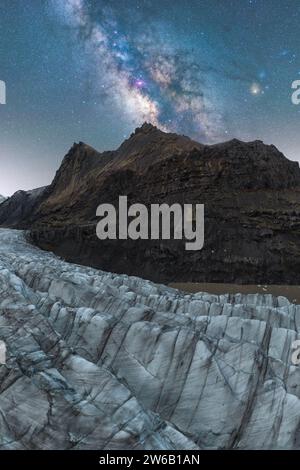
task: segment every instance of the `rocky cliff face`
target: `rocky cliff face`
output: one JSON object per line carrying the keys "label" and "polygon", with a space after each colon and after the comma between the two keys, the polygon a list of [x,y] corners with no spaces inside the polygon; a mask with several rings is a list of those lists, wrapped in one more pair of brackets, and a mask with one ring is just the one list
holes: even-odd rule
{"label": "rocky cliff face", "polygon": [[1,204],[7,199],[5,197],[0,194],[0,204]]}
{"label": "rocky cliff face", "polygon": [[0,225],[10,227],[22,227],[28,225],[28,219],[31,215],[33,211],[38,205],[41,196],[45,188],[44,187],[36,189],[29,191],[18,191],[11,197],[4,200],[1,205],[0,212]]}
{"label": "rocky cliff face", "polygon": [[300,337],[300,307],[289,303],[285,298],[268,295],[234,295],[214,296],[200,293],[187,295],[176,290],[124,275],[116,275],[81,266],[71,265],[28,244],[20,232],[0,229],[0,339],[7,344],[7,364],[0,366],[0,449],[291,449],[299,449],[300,409],[300,368],[292,364],[292,342]]}
{"label": "rocky cliff face", "polygon": [[[51,185],[46,189],[28,217],[22,220],[21,227],[30,227],[33,241],[42,248],[49,249],[69,260],[111,271],[139,276],[161,282],[179,281],[290,284],[300,282],[300,172],[298,163],[290,161],[272,145],[266,145],[259,141],[245,143],[237,140],[210,146],[202,145],[183,136],[167,134],[149,124],[145,124],[115,151],[100,153],[83,143],[75,144],[66,156]],[[96,236],[96,209],[100,203],[107,202],[117,205],[119,195],[127,195],[130,204],[138,201],[147,205],[154,203],[205,203],[205,244],[203,251],[187,252],[182,241],[99,241]],[[6,216],[0,208],[0,223],[8,225]]]}
{"label": "rocky cliff face", "polygon": [[[53,181],[44,194],[43,199],[32,220],[36,226],[64,226],[75,222],[87,224],[93,222],[98,204],[103,200],[109,198],[118,199],[119,195],[118,190],[126,194],[134,189],[128,186],[128,177],[134,176],[139,178],[143,175],[147,176],[148,169],[156,163],[167,161],[173,156],[181,156],[185,153],[204,146],[191,140],[187,137],[174,134],[166,134],[150,124],[145,124],[140,128],[136,129],[135,133],[119,147],[116,151],[99,153],[91,147],[81,142],[73,145],[68,153],[64,158],[61,166],[57,172]],[[113,184],[117,184],[115,190]]]}

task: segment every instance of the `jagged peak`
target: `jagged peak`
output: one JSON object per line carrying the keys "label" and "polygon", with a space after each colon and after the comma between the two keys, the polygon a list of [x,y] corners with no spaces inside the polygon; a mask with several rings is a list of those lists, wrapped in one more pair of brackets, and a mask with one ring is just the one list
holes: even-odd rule
{"label": "jagged peak", "polygon": [[274,145],[269,145],[258,139],[256,140],[250,141],[246,141],[236,138],[234,138],[227,141],[221,142],[214,144],[208,146],[211,147],[253,147],[253,146],[257,147],[272,148],[278,150]]}
{"label": "jagged peak", "polygon": [[88,148],[92,149],[92,147],[84,142],[80,141],[78,143],[76,142],[75,141],[70,149],[70,151],[73,151],[79,149]]}
{"label": "jagged peak", "polygon": [[99,154],[99,152],[91,146],[81,141],[77,142],[79,143],[75,142],[73,144],[66,154],[63,161],[66,163],[75,160],[88,160],[94,156]]}
{"label": "jagged peak", "polygon": [[134,134],[137,134],[142,133],[147,134],[150,132],[155,131],[159,131],[159,129],[155,126],[149,122],[144,122],[141,127],[136,128]]}

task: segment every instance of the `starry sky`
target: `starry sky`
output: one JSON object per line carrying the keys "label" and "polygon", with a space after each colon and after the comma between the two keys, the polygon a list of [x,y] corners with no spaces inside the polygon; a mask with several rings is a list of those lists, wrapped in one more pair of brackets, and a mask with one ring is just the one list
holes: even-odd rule
{"label": "starry sky", "polygon": [[84,141],[101,151],[115,148],[146,120],[165,130],[184,134],[204,143],[214,143],[236,137],[247,141],[258,139],[274,144],[291,159],[300,160],[300,107],[291,103],[291,83],[300,78],[300,0],[41,0],[0,0],[0,80],[5,81],[7,90],[7,105],[0,105],[0,194],[9,195],[19,189],[30,189],[50,183],[64,155],[74,141]]}

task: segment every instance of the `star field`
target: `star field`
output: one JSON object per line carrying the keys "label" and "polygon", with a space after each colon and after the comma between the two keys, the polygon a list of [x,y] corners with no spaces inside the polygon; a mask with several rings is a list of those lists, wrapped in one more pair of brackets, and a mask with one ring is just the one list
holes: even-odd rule
{"label": "star field", "polygon": [[296,0],[191,0],[40,0],[29,2],[2,0],[0,7],[0,79],[7,83],[7,104],[0,106],[0,128],[1,132],[0,155],[0,193],[8,195],[19,189],[30,189],[50,182],[63,156],[74,141],[85,141],[101,150],[116,148],[134,129],[145,121],[149,121],[165,130],[185,134],[204,143],[212,143],[236,137],[245,140],[260,139],[274,144],[291,159],[300,159],[299,144],[300,107],[291,104],[291,83],[300,76],[300,3]]}

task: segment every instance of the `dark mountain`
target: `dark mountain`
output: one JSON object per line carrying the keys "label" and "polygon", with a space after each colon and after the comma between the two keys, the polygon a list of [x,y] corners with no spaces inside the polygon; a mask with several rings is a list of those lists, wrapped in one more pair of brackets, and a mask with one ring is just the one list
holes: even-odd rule
{"label": "dark mountain", "polygon": [[175,156],[182,158],[191,151],[204,148],[201,144],[191,140],[187,137],[174,134],[166,134],[150,124],[145,123],[141,128],[136,129],[135,133],[119,147],[116,151],[99,153],[91,147],[83,143],[74,144],[64,159],[52,183],[44,194],[43,201],[36,214],[35,220],[38,225],[52,223],[65,225],[67,219],[77,223],[90,223],[95,217],[95,209],[109,191],[108,197],[118,197],[118,193],[112,188],[108,188],[111,181],[117,181],[118,188],[123,194],[127,193],[127,178],[131,176],[139,177],[146,174],[151,166],[162,163]]}
{"label": "dark mountain", "polygon": [[31,215],[33,211],[37,206],[42,194],[45,189],[44,187],[28,191],[24,191],[20,190],[15,193],[9,198],[5,199],[2,203],[0,207],[0,225],[8,227],[17,228],[23,228],[28,226],[28,220]]}
{"label": "dark mountain", "polygon": [[[115,151],[100,153],[83,143],[74,144],[64,159],[52,183],[42,194],[28,216],[23,217],[20,225],[30,227],[32,240],[41,247],[52,250],[71,261],[94,266],[110,271],[123,272],[163,282],[178,281],[260,283],[300,283],[300,171],[298,163],[290,161],[272,145],[265,145],[262,141],[244,142],[235,139],[218,145],[203,145],[193,141],[187,137],[164,133],[150,124],[144,124]],[[140,202],[148,205],[152,203],[205,203],[205,245],[203,250],[196,252],[185,251],[183,241],[99,241],[95,235],[96,209],[100,203],[109,202],[117,205],[119,195],[128,195],[129,203]],[[0,223],[8,223],[0,205]]]}

